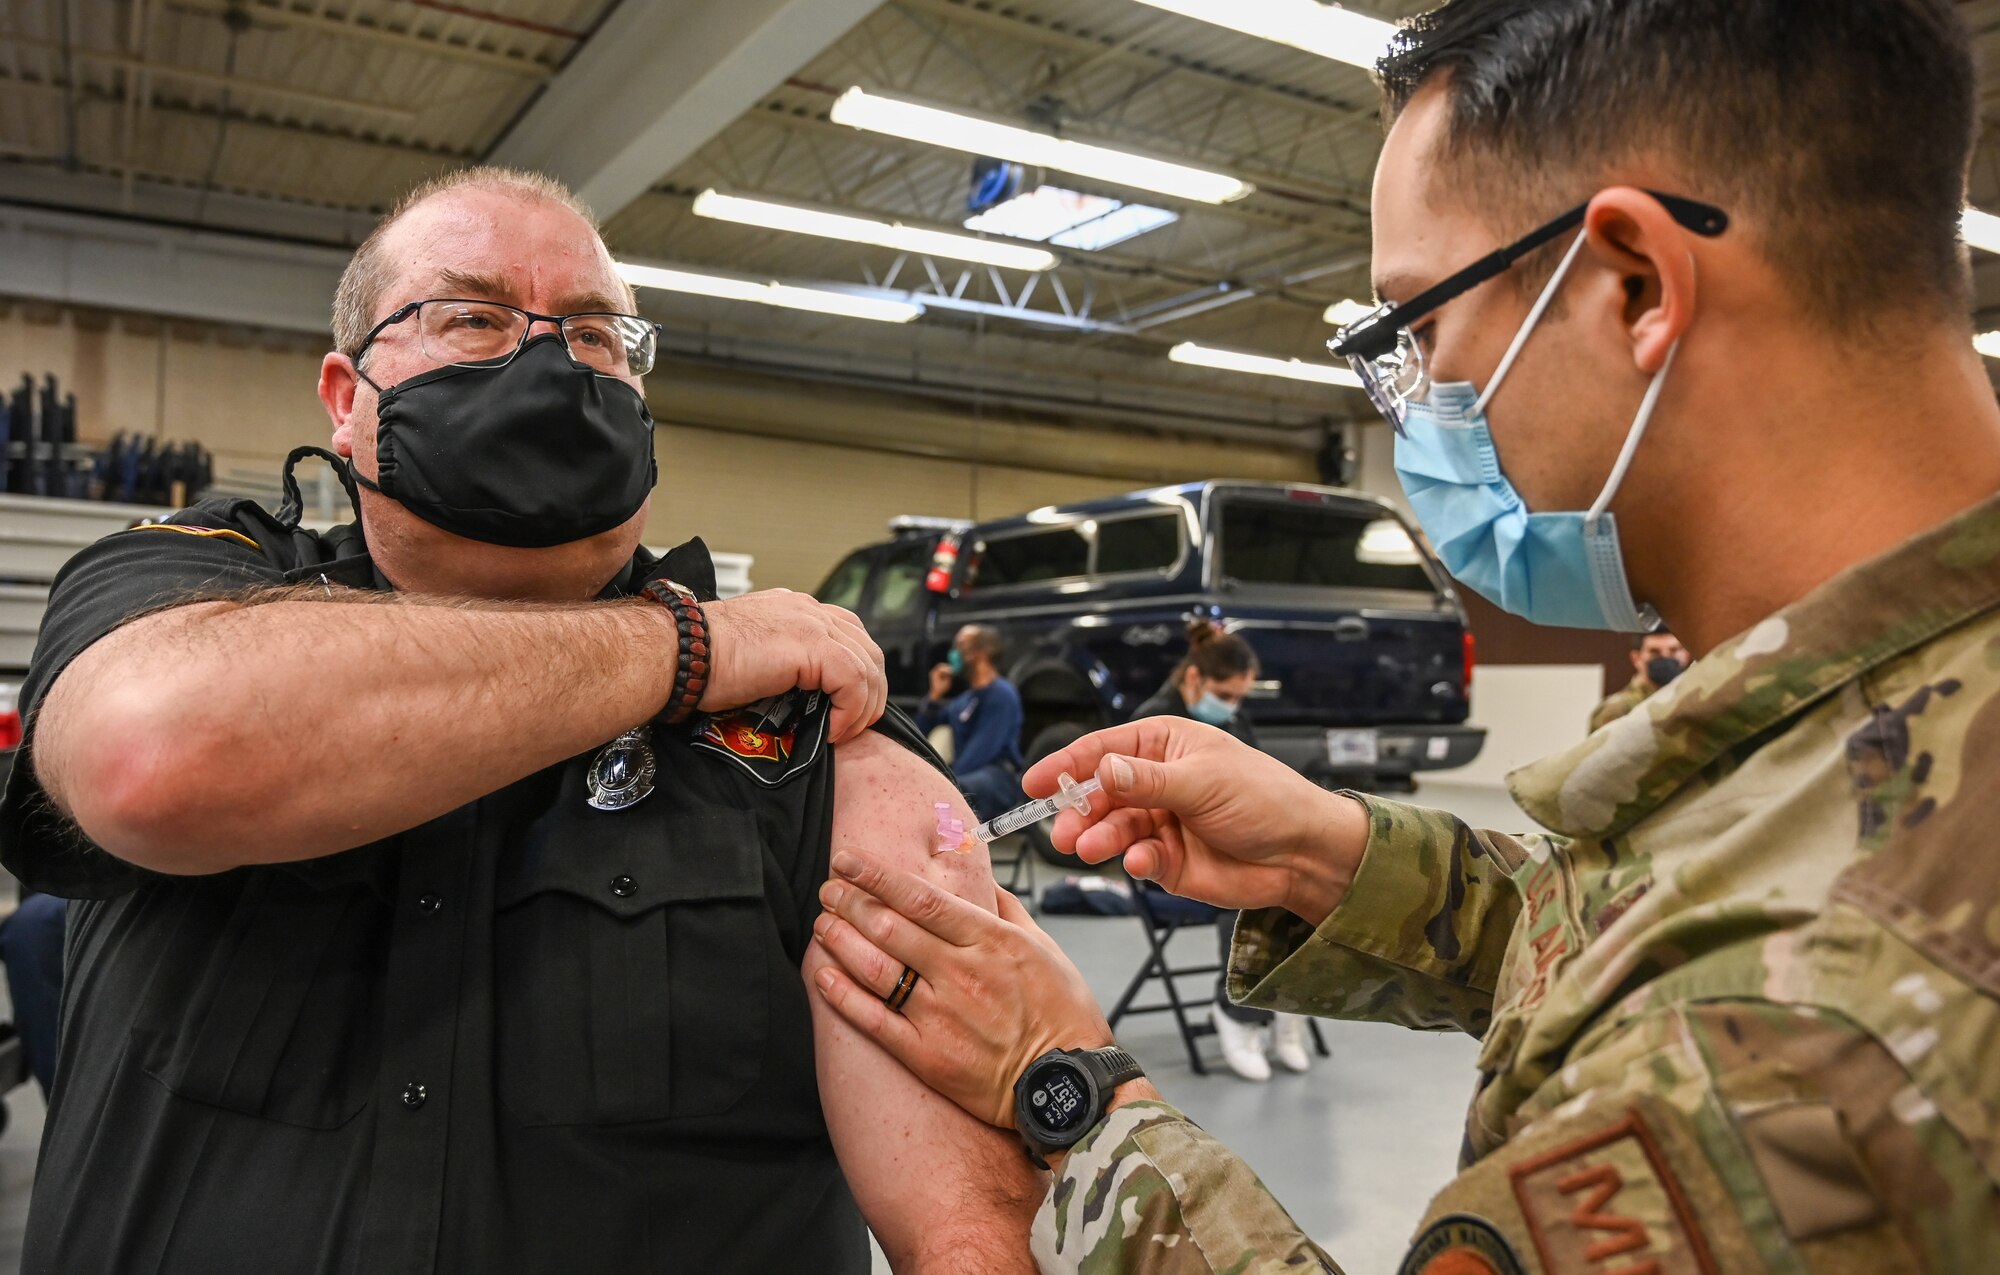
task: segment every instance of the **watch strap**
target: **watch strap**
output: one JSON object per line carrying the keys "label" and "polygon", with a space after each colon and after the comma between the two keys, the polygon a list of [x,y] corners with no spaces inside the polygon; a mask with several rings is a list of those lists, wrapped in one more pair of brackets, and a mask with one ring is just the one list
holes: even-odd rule
{"label": "watch strap", "polygon": [[1140,1078],[1144,1075],[1143,1068],[1128,1052],[1116,1045],[1079,1052],[1096,1069],[1107,1103],[1111,1095],[1110,1091],[1129,1081]]}

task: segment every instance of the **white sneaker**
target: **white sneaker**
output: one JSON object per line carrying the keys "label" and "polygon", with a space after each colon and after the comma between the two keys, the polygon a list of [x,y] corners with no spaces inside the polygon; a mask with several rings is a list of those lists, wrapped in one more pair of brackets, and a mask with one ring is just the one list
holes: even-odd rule
{"label": "white sneaker", "polygon": [[1307,1045],[1305,1019],[1299,1015],[1280,1013],[1275,1016],[1272,1031],[1272,1052],[1280,1064],[1294,1073],[1305,1073],[1312,1063]]}
{"label": "white sneaker", "polygon": [[1265,1054],[1265,1033],[1263,1028],[1240,1023],[1225,1014],[1212,1011],[1211,1018],[1228,1067],[1243,1079],[1258,1082],[1267,1081],[1272,1074]]}

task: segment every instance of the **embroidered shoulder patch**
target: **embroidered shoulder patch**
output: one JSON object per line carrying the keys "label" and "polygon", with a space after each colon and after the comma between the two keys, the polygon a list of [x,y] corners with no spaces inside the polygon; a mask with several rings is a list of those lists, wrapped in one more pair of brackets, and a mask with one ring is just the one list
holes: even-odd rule
{"label": "embroidered shoulder patch", "polygon": [[1398,1275],[1525,1275],[1519,1259],[1502,1234],[1489,1221],[1470,1214],[1453,1214],[1438,1219],[1419,1236],[1403,1260]]}
{"label": "embroidered shoulder patch", "polygon": [[810,768],[822,748],[827,731],[829,714],[825,697],[818,692],[794,692],[726,713],[701,717],[692,741],[695,746],[723,755],[765,786],[777,786]]}
{"label": "embroidered shoulder patch", "polygon": [[1617,1269],[1643,1270],[1656,1275],[1718,1275],[1719,1269],[1689,1207],[1687,1196],[1646,1123],[1635,1110],[1613,1125],[1509,1167],[1515,1197],[1546,1273],[1597,1272],[1611,1259],[1618,1259]]}

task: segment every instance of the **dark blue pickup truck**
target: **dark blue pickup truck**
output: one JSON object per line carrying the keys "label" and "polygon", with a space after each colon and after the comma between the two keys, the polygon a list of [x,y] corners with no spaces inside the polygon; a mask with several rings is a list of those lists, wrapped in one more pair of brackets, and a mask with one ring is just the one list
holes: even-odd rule
{"label": "dark blue pickup truck", "polygon": [[1003,669],[1022,694],[1026,713],[1023,749],[1031,761],[1094,729],[1122,721],[1160,686],[1184,653],[1186,619],[1207,616],[1250,641],[1263,667],[1247,708],[1263,748],[1320,783],[1381,791],[1408,791],[1414,771],[1462,766],[1477,755],[1485,732],[1465,725],[1474,660],[1472,639],[1449,579],[1389,504],[1362,493],[1310,486],[1217,481],[1154,489],[976,524],[909,518],[892,523],[893,539],[854,551],[831,572],[816,596],[858,612],[886,655],[891,699],[913,711],[960,625],[977,622],[997,627],[1006,642]]}

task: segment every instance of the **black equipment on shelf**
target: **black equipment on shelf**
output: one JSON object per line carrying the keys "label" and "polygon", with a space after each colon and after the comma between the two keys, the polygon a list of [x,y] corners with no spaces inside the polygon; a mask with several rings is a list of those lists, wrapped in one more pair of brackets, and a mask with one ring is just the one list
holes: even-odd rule
{"label": "black equipment on shelf", "polygon": [[213,483],[213,457],[199,442],[163,442],[156,437],[118,432],[101,451],[79,444],[77,399],[73,392],[64,393],[54,373],[46,373],[38,386],[32,374],[24,374],[16,390],[0,396],[0,489],[13,494],[183,507]]}

